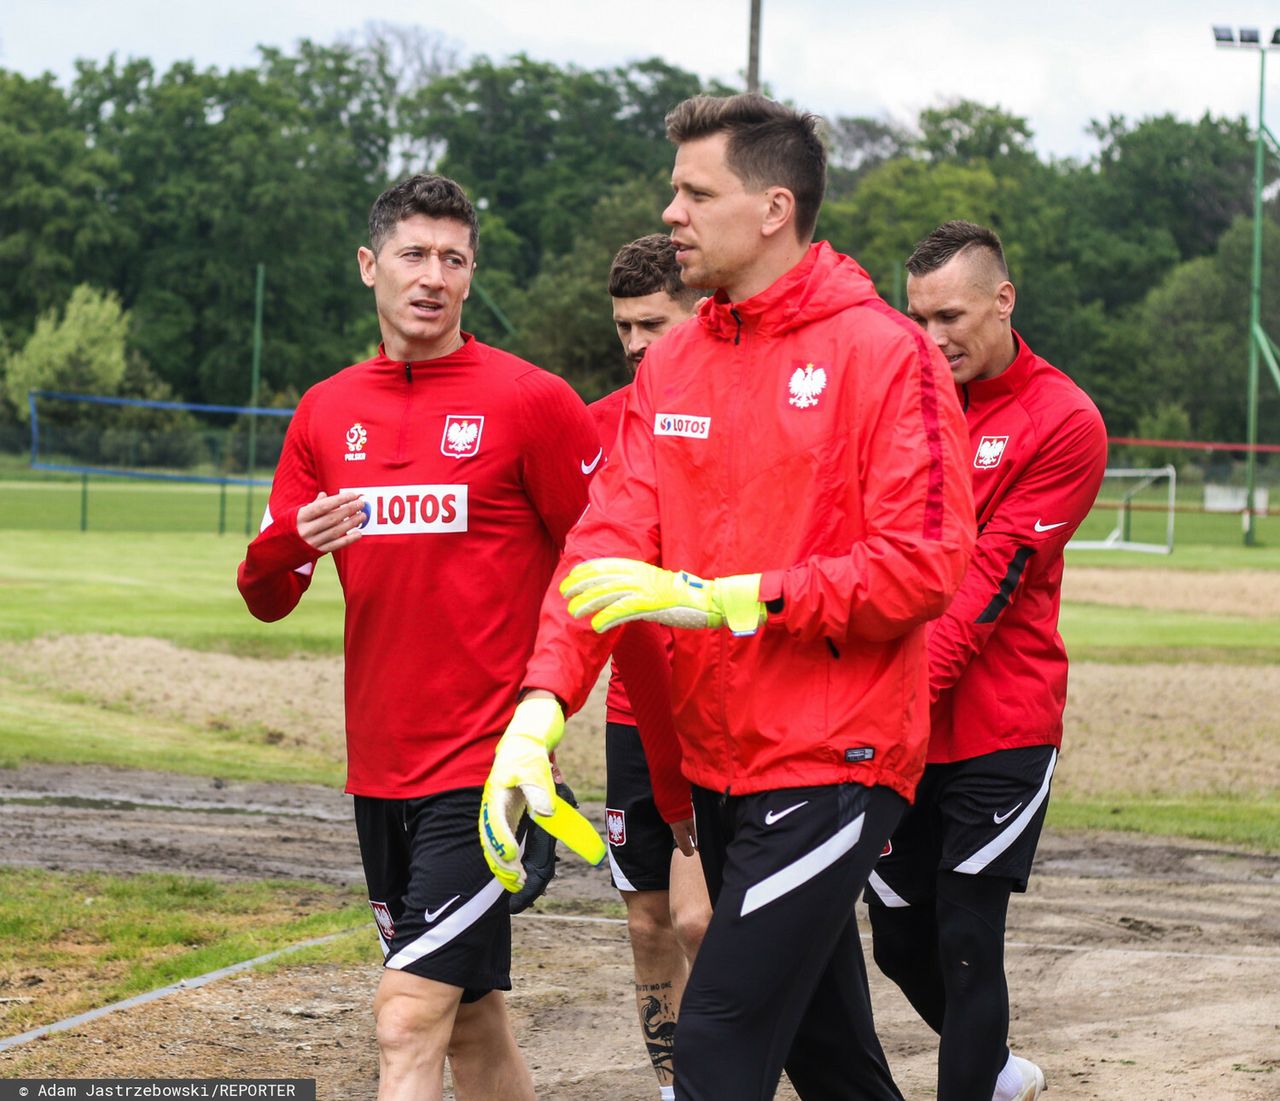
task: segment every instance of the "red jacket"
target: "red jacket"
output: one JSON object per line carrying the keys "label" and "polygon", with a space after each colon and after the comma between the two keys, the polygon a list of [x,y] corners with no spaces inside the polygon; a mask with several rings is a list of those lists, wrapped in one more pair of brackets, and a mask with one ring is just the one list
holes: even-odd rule
{"label": "red jacket", "polygon": [[1093,505],[1107,462],[1107,435],[1102,419],[1089,397],[1069,378],[1032,352],[1018,337],[1018,352],[1012,364],[994,379],[972,381],[959,391],[969,429],[972,474],[979,532],[972,562],[946,614],[930,625],[929,642],[932,730],[928,759],[931,763],[963,760],[1000,749],[1046,744],[1060,746],[1067,684],[1067,658],[1058,625],[1064,546]]}
{"label": "red jacket", "polygon": [[309,585],[316,554],[297,534],[296,511],[322,490],[361,489],[370,512],[361,540],[333,555],[345,597],[347,792],[404,799],[485,782],[495,745],[513,710],[520,677],[533,645],[539,605],[567,531],[585,507],[588,470],[600,448],[587,409],[563,380],[467,336],[463,348],[449,356],[411,365],[380,356],[340,372],[306,391],[291,420],[261,533],[250,545],[237,582],[253,615],[271,621],[289,614]]}
{"label": "red jacket", "polygon": [[[628,400],[612,460],[592,485],[591,505],[571,534],[559,572],[588,557],[623,555],[710,577],[762,571],[761,598],[783,605],[753,637],[735,638],[726,631],[676,631],[672,692],[687,778],[703,787],[740,793],[846,781],[888,785],[910,799],[923,767],[928,730],[924,621],[942,612],[965,570],[974,534],[963,421],[943,357],[915,326],[881,302],[866,274],[854,261],[821,244],[761,294],[732,305],[720,295],[702,305],[697,321],[677,327],[647,352]],[[583,703],[610,642],[568,618],[562,597],[549,592],[525,685],[550,689],[575,708]]]}
{"label": "red jacket", "polygon": [[[670,630],[653,623],[633,622],[618,630],[606,700],[606,721],[636,726],[643,745],[656,807],[665,822],[672,823],[692,818],[691,790],[681,771],[681,754],[672,716],[670,663],[673,644]],[[594,419],[607,464],[617,437],[622,411],[631,385],[627,385],[592,403],[588,408]]]}

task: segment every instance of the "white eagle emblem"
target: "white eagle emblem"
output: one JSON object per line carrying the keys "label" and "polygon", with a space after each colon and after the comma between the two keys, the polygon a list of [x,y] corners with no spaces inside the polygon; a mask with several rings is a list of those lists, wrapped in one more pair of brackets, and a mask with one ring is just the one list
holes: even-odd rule
{"label": "white eagle emblem", "polygon": [[973,462],[974,467],[979,469],[992,468],[999,465],[1009,437],[1005,436],[983,436],[980,440],[976,450]]}
{"label": "white eagle emblem", "polygon": [[798,367],[790,377],[789,386],[790,396],[789,403],[801,409],[810,408],[817,404],[819,396],[827,386],[827,371],[822,367],[815,367],[811,362],[802,367]]}
{"label": "white eagle emblem", "polygon": [[471,457],[478,453],[484,420],[484,416],[450,415],[446,418],[444,434],[441,443],[441,452],[451,458],[459,458]]}

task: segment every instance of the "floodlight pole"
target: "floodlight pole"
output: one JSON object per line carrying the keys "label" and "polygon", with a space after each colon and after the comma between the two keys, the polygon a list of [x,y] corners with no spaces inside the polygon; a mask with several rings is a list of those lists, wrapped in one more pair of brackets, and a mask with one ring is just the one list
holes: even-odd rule
{"label": "floodlight pole", "polygon": [[[249,402],[251,409],[256,408],[259,400],[262,346],[262,326],[265,283],[265,264],[259,262],[256,268],[255,308],[251,373],[251,392]],[[256,461],[256,413],[249,412],[247,465],[246,476],[247,484],[245,533],[247,538],[253,534],[253,474]]]}
{"label": "floodlight pole", "polygon": [[1264,160],[1264,139],[1266,132],[1264,121],[1265,70],[1266,49],[1259,45],[1260,68],[1257,129],[1255,147],[1254,206],[1251,279],[1247,397],[1247,427],[1246,486],[1244,544],[1250,546],[1256,545],[1256,451],[1258,419],[1259,342],[1261,338],[1261,308]]}
{"label": "floodlight pole", "polygon": [[751,0],[750,11],[749,51],[747,73],[747,92],[754,94],[759,93],[759,46],[761,11],[762,0]]}

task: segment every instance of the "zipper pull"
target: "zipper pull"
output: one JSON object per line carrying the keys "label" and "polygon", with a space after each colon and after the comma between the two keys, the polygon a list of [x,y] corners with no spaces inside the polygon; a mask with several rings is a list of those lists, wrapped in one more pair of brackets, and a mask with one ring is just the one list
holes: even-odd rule
{"label": "zipper pull", "polygon": [[404,365],[405,374],[407,383],[412,384],[412,368],[410,362],[406,361]]}
{"label": "zipper pull", "polygon": [[742,320],[735,307],[731,308],[730,312],[736,323],[737,327],[735,334],[734,341],[735,346],[739,344],[740,340],[742,325]]}

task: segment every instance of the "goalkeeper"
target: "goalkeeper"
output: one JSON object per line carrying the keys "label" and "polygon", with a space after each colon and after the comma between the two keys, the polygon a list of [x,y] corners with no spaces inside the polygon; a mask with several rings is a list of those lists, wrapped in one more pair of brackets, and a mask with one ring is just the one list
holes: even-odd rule
{"label": "goalkeeper", "polygon": [[496,874],[514,888],[521,874],[512,826],[527,800],[537,814],[551,811],[548,752],[559,739],[564,712],[580,708],[610,649],[612,627],[641,618],[675,627],[672,691],[685,775],[692,783],[699,850],[714,910],[686,988],[675,1036],[676,1098],[771,1098],[784,1066],[802,1098],[900,1098],[875,1034],[853,903],[921,776],[928,731],[924,623],[943,610],[963,574],[974,536],[963,421],[942,356],[905,319],[885,305],[858,264],[811,239],[825,183],[825,156],[815,120],[757,95],[685,100],[666,119],[676,151],[672,202],[665,212],[686,285],[716,291],[693,323],[676,328],[648,350],[624,409],[615,449],[591,488],[591,505],[570,536],[557,578],[543,604],[538,640],[524,680],[525,695],[500,743],[482,801],[480,838]]}

